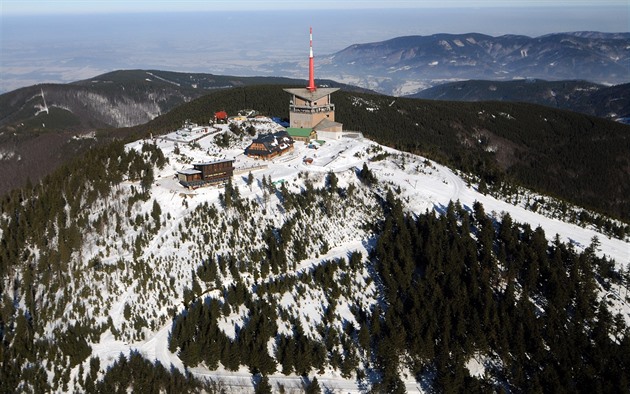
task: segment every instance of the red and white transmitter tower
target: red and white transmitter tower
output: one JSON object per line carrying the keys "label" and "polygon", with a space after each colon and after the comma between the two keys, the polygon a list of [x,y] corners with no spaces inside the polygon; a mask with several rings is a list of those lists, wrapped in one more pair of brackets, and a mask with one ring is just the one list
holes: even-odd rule
{"label": "red and white transmitter tower", "polygon": [[318,88],[315,86],[314,77],[314,63],[313,48],[312,27],[310,27],[310,45],[309,66],[309,82],[307,88],[310,91],[314,91]]}
{"label": "red and white transmitter tower", "polygon": [[317,137],[338,139],[341,138],[343,124],[335,122],[335,107],[331,100],[331,94],[339,90],[338,88],[322,87],[318,89],[315,84],[314,77],[314,61],[312,41],[312,27],[310,29],[309,81],[307,86],[302,88],[289,88],[283,90],[291,95],[291,99],[289,109],[290,127],[286,130],[292,138],[308,141]]}

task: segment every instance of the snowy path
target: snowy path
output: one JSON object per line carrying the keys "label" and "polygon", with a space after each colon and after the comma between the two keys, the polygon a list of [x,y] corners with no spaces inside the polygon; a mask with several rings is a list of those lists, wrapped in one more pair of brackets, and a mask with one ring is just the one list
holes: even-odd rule
{"label": "snowy path", "polygon": [[[183,372],[188,371],[197,377],[211,379],[226,388],[227,393],[250,393],[254,391],[252,377],[247,368],[243,367],[237,371],[229,371],[221,367],[214,372],[202,367],[198,367],[186,369],[179,357],[168,350],[168,339],[171,326],[170,323],[164,326],[145,342],[129,344],[114,340],[113,335],[108,332],[102,335],[100,344],[92,344],[93,355],[98,357],[107,365],[117,360],[120,354],[128,355],[132,351],[138,351],[147,359],[153,361],[157,360],[167,369],[172,366]],[[325,392],[338,393],[359,393],[364,392],[355,380],[343,378],[336,373],[327,373],[323,376],[317,376],[320,385]],[[288,390],[296,389],[301,391],[304,381],[301,376],[293,375],[287,376],[280,374],[274,374],[269,376],[270,383],[277,388],[280,384]],[[405,379],[404,381],[408,393],[421,392],[419,384],[413,379]]]}

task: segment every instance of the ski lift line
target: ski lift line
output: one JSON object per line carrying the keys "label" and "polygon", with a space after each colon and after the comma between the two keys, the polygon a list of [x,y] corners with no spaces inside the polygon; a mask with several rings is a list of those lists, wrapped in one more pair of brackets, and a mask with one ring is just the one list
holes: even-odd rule
{"label": "ski lift line", "polygon": [[44,112],[45,110],[47,114],[49,114],[49,110],[46,103],[43,91],[43,89],[40,89],[41,93],[41,95],[44,105]]}

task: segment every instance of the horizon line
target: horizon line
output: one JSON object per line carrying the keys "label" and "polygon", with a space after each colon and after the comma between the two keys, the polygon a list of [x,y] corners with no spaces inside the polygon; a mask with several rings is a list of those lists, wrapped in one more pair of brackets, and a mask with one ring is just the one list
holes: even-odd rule
{"label": "horizon line", "polygon": [[[290,8],[273,5],[263,8],[254,7],[245,9],[235,5],[226,8],[218,9],[205,5],[203,7],[185,8],[169,6],[157,9],[132,8],[128,9],[119,8],[115,9],[68,9],[63,7],[51,9],[43,8],[11,9],[10,2],[4,4],[1,17],[61,15],[109,15],[132,14],[150,14],[175,13],[179,14],[194,13],[259,13],[272,12],[277,13],[343,11],[399,11],[412,10],[416,11],[425,10],[455,10],[460,9],[473,10],[496,9],[504,10],[527,9],[562,9],[567,6],[562,3],[576,3],[571,1],[553,3],[535,2],[536,4],[486,4],[453,4],[448,2],[423,4],[412,3],[383,5],[379,3],[360,7],[344,4],[336,5],[325,4],[313,8],[297,7]],[[580,2],[571,6],[583,9],[594,8],[619,8],[628,10],[627,5],[614,2],[603,2],[596,4],[585,4]],[[28,4],[33,2],[25,1],[18,4]]]}

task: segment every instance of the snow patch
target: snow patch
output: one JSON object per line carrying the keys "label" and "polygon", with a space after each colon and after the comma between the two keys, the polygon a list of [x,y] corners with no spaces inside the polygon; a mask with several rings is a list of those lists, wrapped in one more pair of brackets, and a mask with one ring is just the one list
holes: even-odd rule
{"label": "snow patch", "polygon": [[75,140],[82,140],[91,139],[96,140],[96,134],[95,130],[90,132],[73,136],[72,139]]}
{"label": "snow patch", "polygon": [[145,72],[149,75],[155,78],[160,80],[171,84],[180,87],[181,85],[181,84],[171,81],[162,77],[156,75],[150,72]]}
{"label": "snow patch", "polygon": [[452,51],[452,46],[445,40],[441,40],[437,43],[441,46],[446,50],[448,51]]}
{"label": "snow patch", "polygon": [[0,151],[0,160],[10,160],[16,157],[17,156],[16,152],[12,151],[8,151],[4,150],[6,151]]}

